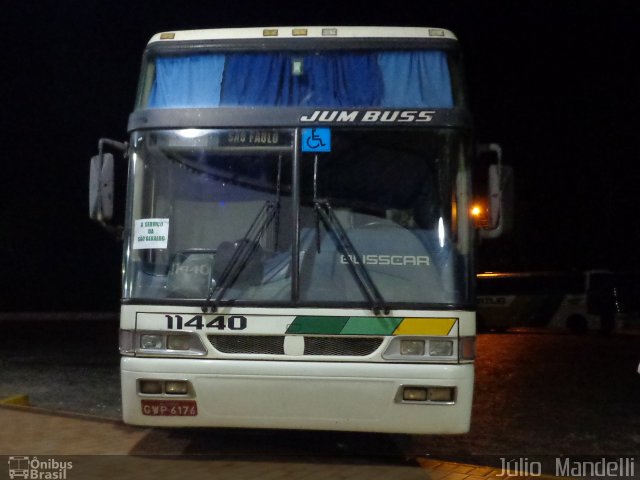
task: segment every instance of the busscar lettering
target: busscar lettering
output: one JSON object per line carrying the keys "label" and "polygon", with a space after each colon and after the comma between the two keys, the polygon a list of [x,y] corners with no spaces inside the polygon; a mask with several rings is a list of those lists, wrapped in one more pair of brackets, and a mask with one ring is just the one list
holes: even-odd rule
{"label": "busscar lettering", "polygon": [[[423,255],[403,255],[371,254],[363,255],[361,257],[362,264],[367,265],[394,266],[413,266],[417,267],[430,265],[430,260],[429,256]],[[355,255],[349,255],[348,257],[342,254],[340,261],[343,264],[347,264],[351,262],[356,264],[360,263]]]}
{"label": "busscar lettering", "polygon": [[358,122],[377,123],[418,122],[431,122],[436,112],[432,110],[330,110],[316,110],[309,115],[301,115],[300,121],[306,123],[354,123]]}

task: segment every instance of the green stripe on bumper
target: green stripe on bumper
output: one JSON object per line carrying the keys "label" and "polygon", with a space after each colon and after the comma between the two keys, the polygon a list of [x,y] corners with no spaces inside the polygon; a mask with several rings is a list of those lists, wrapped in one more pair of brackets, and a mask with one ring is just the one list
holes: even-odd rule
{"label": "green stripe on bumper", "polygon": [[391,335],[403,319],[390,317],[346,317],[324,316],[298,316],[288,328],[285,334],[313,334],[336,335]]}
{"label": "green stripe on bumper", "polygon": [[325,316],[297,316],[292,324],[287,329],[286,334],[316,334],[339,335],[349,319],[349,317]]}
{"label": "green stripe on bumper", "polygon": [[391,335],[403,319],[402,318],[384,317],[351,317],[343,329],[340,333],[344,335]]}

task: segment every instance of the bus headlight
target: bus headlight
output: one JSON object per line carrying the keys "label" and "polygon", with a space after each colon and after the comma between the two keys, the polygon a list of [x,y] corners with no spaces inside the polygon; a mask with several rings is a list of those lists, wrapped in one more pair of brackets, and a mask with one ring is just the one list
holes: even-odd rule
{"label": "bus headlight", "polygon": [[192,335],[174,335],[172,334],[167,336],[167,349],[172,350],[189,350],[192,345]]}
{"label": "bus headlight", "polygon": [[149,334],[140,335],[140,348],[144,350],[158,350],[164,348],[164,340],[163,335]]}
{"label": "bus headlight", "polygon": [[134,337],[135,355],[145,355],[154,356],[158,355],[177,356],[202,356],[206,355],[207,351],[202,341],[196,332],[188,332],[174,333],[158,331],[146,331],[142,332],[132,332]]}
{"label": "bus headlight", "polygon": [[424,355],[425,349],[425,344],[424,340],[401,340],[400,345],[400,355],[417,355],[421,356]]}
{"label": "bus headlight", "polygon": [[460,360],[467,360],[465,357],[458,357],[459,341],[458,337],[409,337],[399,336],[392,339],[383,354],[384,360],[396,360],[418,362],[433,362],[456,363]]}
{"label": "bus headlight", "polygon": [[436,356],[440,357],[453,355],[453,340],[446,339],[430,339],[429,344],[429,356]]}

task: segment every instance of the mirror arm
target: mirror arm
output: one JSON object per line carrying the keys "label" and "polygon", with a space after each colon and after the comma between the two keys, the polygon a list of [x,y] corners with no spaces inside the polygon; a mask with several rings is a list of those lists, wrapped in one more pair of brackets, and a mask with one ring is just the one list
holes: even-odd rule
{"label": "mirror arm", "polygon": [[490,227],[480,228],[479,231],[480,238],[487,239],[494,239],[499,237],[503,234],[504,228],[504,223],[502,220],[501,215],[501,211],[497,223],[494,227]]}
{"label": "mirror arm", "polygon": [[100,138],[98,144],[98,153],[101,160],[103,156],[104,147],[106,146],[122,152],[125,158],[127,158],[128,146],[128,142],[120,142],[106,138]]}

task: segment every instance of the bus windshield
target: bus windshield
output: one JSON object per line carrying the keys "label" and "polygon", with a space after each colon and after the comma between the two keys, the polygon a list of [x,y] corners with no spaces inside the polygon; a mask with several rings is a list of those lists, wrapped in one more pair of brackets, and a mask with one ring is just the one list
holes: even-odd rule
{"label": "bus windshield", "polygon": [[296,129],[204,129],[154,130],[132,133],[132,146],[124,298],[135,299],[232,302],[236,305],[254,304],[370,306],[371,300],[360,277],[368,278],[386,306],[433,305],[447,307],[471,304],[471,230],[466,213],[470,196],[466,160],[468,141],[462,131],[444,128],[381,129],[333,128],[330,153],[296,153]]}

